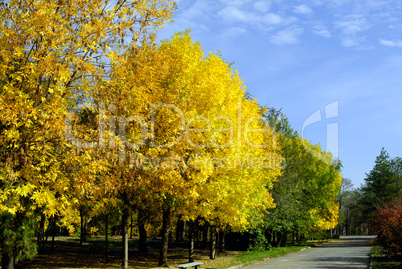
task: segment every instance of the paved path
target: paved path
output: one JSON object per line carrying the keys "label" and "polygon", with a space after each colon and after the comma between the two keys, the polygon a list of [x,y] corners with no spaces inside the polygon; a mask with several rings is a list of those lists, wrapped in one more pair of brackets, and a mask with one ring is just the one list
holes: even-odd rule
{"label": "paved path", "polygon": [[282,257],[274,258],[268,260],[260,263],[248,266],[247,268],[254,269],[275,269],[279,268],[294,269],[300,269],[323,268],[327,269],[368,268],[369,260],[369,254],[371,247],[370,241],[375,237],[373,236],[341,236],[340,240],[336,240],[328,243],[299,252],[286,255]]}

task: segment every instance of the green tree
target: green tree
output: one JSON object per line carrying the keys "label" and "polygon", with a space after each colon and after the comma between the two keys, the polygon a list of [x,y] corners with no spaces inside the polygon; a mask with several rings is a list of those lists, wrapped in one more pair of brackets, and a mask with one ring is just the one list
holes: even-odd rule
{"label": "green tree", "polygon": [[366,216],[366,220],[370,219],[374,217],[374,213],[378,204],[382,204],[390,201],[398,197],[399,190],[400,188],[397,184],[398,174],[396,173],[397,161],[393,161],[388,154],[384,148],[382,148],[380,155],[376,157],[374,166],[370,172],[366,176],[365,180],[365,184],[362,189],[363,193],[362,201],[364,208],[364,215]]}
{"label": "green tree", "polygon": [[[318,145],[312,145],[307,141],[301,138],[291,127],[286,117],[280,110],[270,109],[266,116],[272,127],[280,134],[279,141],[282,147],[280,154],[283,158],[283,173],[275,184],[272,192],[274,200],[277,206],[269,211],[267,218],[267,227],[269,232],[273,235],[277,235],[274,243],[278,246],[284,243],[287,234],[291,234],[298,235],[310,232],[314,233],[322,229],[328,229],[332,228],[336,225],[336,221],[338,209],[335,199],[339,191],[341,178],[340,173],[341,164],[338,160],[333,160],[331,154],[322,152]],[[312,149],[318,154],[310,154]]]}

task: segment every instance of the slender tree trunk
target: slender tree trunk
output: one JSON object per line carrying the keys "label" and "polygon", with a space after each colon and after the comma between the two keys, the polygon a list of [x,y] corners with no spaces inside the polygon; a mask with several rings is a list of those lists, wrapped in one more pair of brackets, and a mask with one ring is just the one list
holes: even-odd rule
{"label": "slender tree trunk", "polygon": [[84,216],[84,231],[83,242],[86,242],[87,236],[88,232],[87,234],[88,228],[88,216],[86,213]]}
{"label": "slender tree trunk", "polygon": [[194,229],[196,238],[197,246],[198,248],[200,245],[199,239],[200,235],[200,231],[198,221],[195,223],[195,225]]}
{"label": "slender tree trunk", "polygon": [[183,225],[185,225],[183,221],[179,218],[176,225],[176,242],[177,242],[183,241],[183,235],[185,226]]}
{"label": "slender tree trunk", "polygon": [[203,227],[202,233],[203,241],[203,247],[205,247],[206,248],[208,244],[208,224],[205,223]]}
{"label": "slender tree trunk", "polygon": [[214,260],[216,256],[216,228],[213,226],[211,226],[211,244],[210,255],[210,259]]}
{"label": "slender tree trunk", "polygon": [[130,239],[134,238],[133,237],[133,214],[131,214],[130,221]]}
{"label": "slender tree trunk", "polygon": [[189,223],[189,262],[194,262],[194,221],[190,220]]}
{"label": "slender tree trunk", "polygon": [[170,206],[166,205],[165,204],[163,211],[163,218],[162,237],[162,241],[160,253],[159,262],[159,266],[162,267],[167,267],[167,260],[168,246],[170,227],[170,223],[171,213]]}
{"label": "slender tree trunk", "polygon": [[140,210],[139,209],[138,216],[138,221],[137,219],[139,234],[139,252],[144,254],[148,252],[147,243],[147,233],[145,227],[145,217],[142,211]]}
{"label": "slender tree trunk", "polygon": [[276,247],[279,248],[281,244],[282,240],[282,234],[278,233],[277,234],[277,238]]}
{"label": "slender tree trunk", "polygon": [[84,210],[80,209],[80,228],[81,226],[80,233],[80,248],[83,244],[84,238],[84,220],[83,211]]}
{"label": "slender tree trunk", "polygon": [[51,249],[53,253],[54,251],[55,235],[56,231],[56,216],[53,216],[52,225],[52,240]]}
{"label": "slender tree trunk", "polygon": [[129,210],[127,205],[126,202],[123,206],[122,221],[122,238],[123,248],[122,267],[124,269],[128,268],[128,228]]}
{"label": "slender tree trunk", "polygon": [[108,239],[108,222],[109,216],[108,218],[108,213],[106,213],[105,220],[105,261],[107,264],[109,260],[108,257],[108,242],[109,244]]}
{"label": "slender tree trunk", "polygon": [[221,253],[225,253],[225,231],[220,231],[219,234],[220,239],[219,250]]}
{"label": "slender tree trunk", "polygon": [[41,214],[40,223],[39,227],[38,236],[37,240],[38,242],[39,251],[41,252],[44,246],[45,233],[44,229],[45,225],[45,216],[42,212]]}

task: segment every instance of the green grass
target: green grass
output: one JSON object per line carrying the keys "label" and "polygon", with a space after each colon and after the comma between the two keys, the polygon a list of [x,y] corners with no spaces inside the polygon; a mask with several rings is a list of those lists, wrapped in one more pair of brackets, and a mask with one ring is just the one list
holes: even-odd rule
{"label": "green grass", "polygon": [[265,259],[277,257],[286,255],[287,254],[300,251],[307,248],[315,245],[315,243],[305,243],[303,244],[278,248],[273,248],[269,250],[261,251],[250,251],[243,253],[236,257],[236,258],[239,262],[239,264],[245,264],[253,262],[265,260]]}
{"label": "green grass", "polygon": [[377,244],[376,245],[376,241],[375,241],[371,250],[371,263],[372,269],[395,269],[402,268],[402,258],[396,259],[390,260],[392,259],[387,258],[383,248]]}

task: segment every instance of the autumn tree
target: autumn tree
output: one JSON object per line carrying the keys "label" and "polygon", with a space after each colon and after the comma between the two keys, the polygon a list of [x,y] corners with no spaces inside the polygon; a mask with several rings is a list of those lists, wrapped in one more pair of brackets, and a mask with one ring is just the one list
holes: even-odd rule
{"label": "autumn tree", "polygon": [[[61,167],[66,143],[64,132],[65,117],[68,107],[88,101],[96,87],[109,79],[111,56],[115,57],[123,49],[131,44],[136,44],[148,36],[153,27],[158,27],[169,20],[174,6],[173,1],[142,1],[0,1],[0,26],[2,34],[0,38],[0,56],[2,63],[0,70],[0,79],[1,83],[0,96],[1,129],[0,136],[1,145],[0,160],[0,210],[3,218],[10,219],[1,223],[32,223],[38,210],[43,210],[49,216],[55,215],[57,210],[65,208],[68,200],[60,196],[68,181],[63,175]],[[1,234],[2,244],[10,247],[2,248],[2,265],[11,268],[23,257],[20,253],[32,257],[35,251],[27,251],[26,244],[20,244],[32,239],[31,234],[25,239],[9,234]],[[8,226],[15,235],[19,233],[15,228]]]}
{"label": "autumn tree", "polygon": [[[175,34],[170,40],[162,41],[159,46],[151,42],[140,50],[128,50],[126,58],[120,60],[120,64],[114,67],[114,85],[106,89],[101,98],[108,106],[112,103],[118,111],[114,116],[129,119],[123,140],[128,139],[120,145],[125,148],[123,163],[128,176],[125,185],[116,182],[115,186],[129,192],[132,206],[139,209],[143,207],[138,203],[149,203],[147,210],[159,209],[163,218],[161,255],[159,265],[166,265],[168,235],[172,218],[179,213],[184,221],[194,221],[200,217],[217,227],[246,227],[252,214],[258,215],[262,210],[273,205],[268,192],[276,175],[279,174],[280,168],[264,170],[260,167],[253,169],[232,164],[233,168],[221,169],[222,160],[231,160],[244,163],[249,158],[266,158],[271,153],[275,158],[273,132],[265,128],[261,135],[252,131],[264,128],[261,118],[261,109],[254,100],[247,100],[243,84],[237,73],[217,54],[211,54],[205,57],[200,44],[192,41],[189,32]],[[253,148],[254,144],[268,144],[265,149]],[[245,135],[247,128],[252,130]]]}

